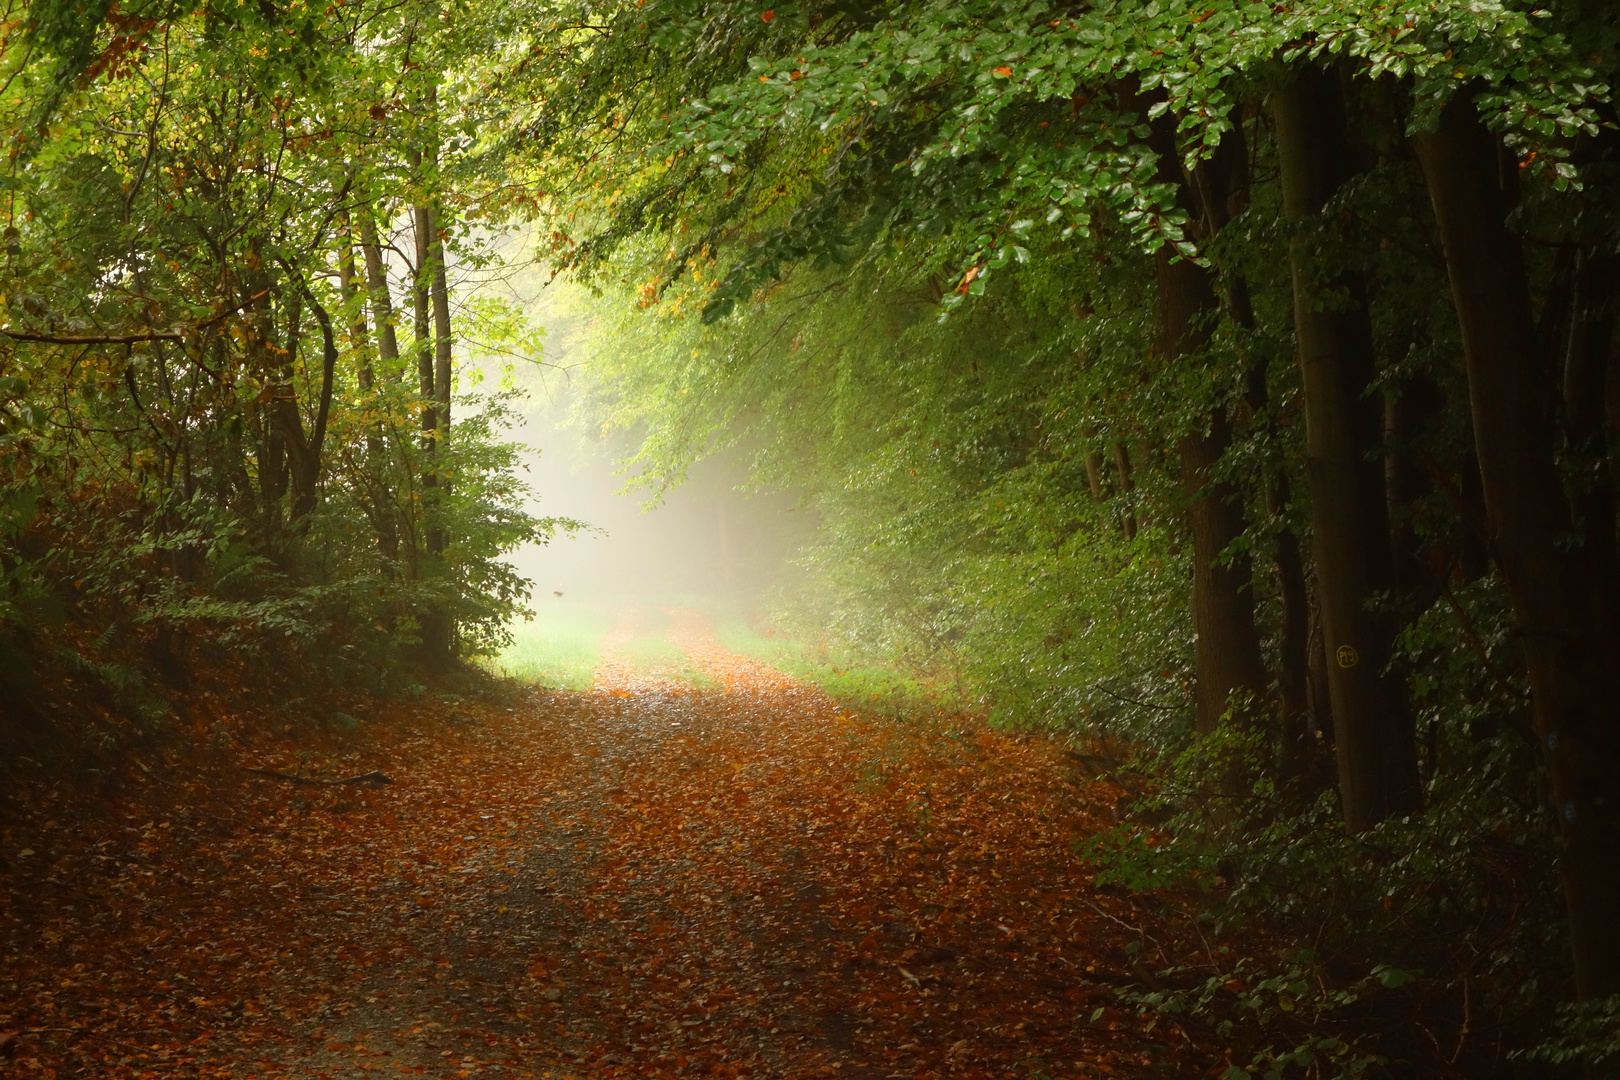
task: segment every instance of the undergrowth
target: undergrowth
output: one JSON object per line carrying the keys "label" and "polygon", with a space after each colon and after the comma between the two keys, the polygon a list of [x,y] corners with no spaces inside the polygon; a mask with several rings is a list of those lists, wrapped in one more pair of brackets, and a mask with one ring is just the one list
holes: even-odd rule
{"label": "undergrowth", "polygon": [[898,719],[926,717],[944,713],[959,715],[970,710],[970,703],[959,684],[949,680],[925,678],[899,664],[879,664],[824,644],[813,646],[770,629],[758,630],[742,619],[723,620],[716,626],[716,638],[727,650],[756,659],[816,686],[844,708],[890,715]]}

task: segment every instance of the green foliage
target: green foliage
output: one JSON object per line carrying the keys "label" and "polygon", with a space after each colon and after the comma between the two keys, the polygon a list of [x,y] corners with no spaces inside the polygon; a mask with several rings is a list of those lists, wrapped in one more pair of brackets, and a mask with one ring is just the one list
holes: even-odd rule
{"label": "green foliage", "polygon": [[[477,393],[459,371],[423,392],[417,363],[436,331],[398,317],[435,283],[431,266],[417,264],[408,221],[416,207],[431,206],[457,273],[489,271],[499,263],[490,239],[457,215],[473,183],[458,169],[461,73],[487,52],[486,24],[443,22],[416,8],[281,9],[272,4],[217,4],[193,11],[46,4],[30,10],[29,39],[5,44],[5,117],[16,154],[4,180],[6,246],[0,281],[0,635],[34,673],[32,698],[51,690],[62,663],[99,688],[113,707],[139,712],[189,681],[190,668],[242,662],[256,679],[301,672],[313,680],[390,691],[416,684],[404,670],[500,650],[528,589],[502,556],[580,523],[528,515],[516,448],[502,437],[513,416],[511,392]],[[476,354],[534,359],[536,337],[509,306],[485,299],[455,304],[456,368]],[[366,280],[367,229],[375,227],[382,281]],[[383,295],[400,349],[394,356],[382,337]],[[423,436],[427,409],[441,421]]]}
{"label": "green foliage", "polygon": [[[797,492],[818,525],[795,578],[776,599],[770,638],[727,629],[728,643],[844,694],[904,701],[906,680],[1006,722],[1126,749],[1150,796],[1090,856],[1106,879],[1140,890],[1197,890],[1212,939],[1245,935],[1262,923],[1313,946],[1309,954],[1229,956],[1128,993],[1139,1007],[1228,1030],[1248,1076],[1385,1074],[1437,1052],[1378,1030],[1412,1014],[1443,1031],[1445,1066],[1540,1042],[1563,984],[1553,836],[1515,617],[1490,562],[1461,341],[1427,190],[1407,142],[1463,94],[1495,132],[1544,332],[1564,364],[1580,270],[1615,256],[1613,103],[1620,23],[1604,5],[1491,3],[978,3],[968,0],[783,9],[772,22],[740,4],[668,1],[590,11],[597,35],[583,44],[584,9],[561,8],[501,87],[533,115],[532,137],[489,149],[545,187],[546,258],[598,289],[577,417],[585,429],[635,435],[633,468],[653,491],[679,483],[696,458],[725,449],[751,460],[756,485]],[[1332,729],[1319,656],[1307,700],[1280,707],[1290,633],[1323,639],[1317,610],[1290,611],[1289,587],[1312,589],[1311,489],[1294,334],[1296,291],[1340,312],[1365,304],[1388,433],[1382,443],[1403,584],[1373,602],[1399,631],[1392,670],[1412,705],[1424,794],[1423,815],[1346,836],[1332,785]],[[1212,479],[1229,485],[1245,529],[1215,563],[1247,574],[1272,683],[1212,736],[1192,738],[1196,675],[1188,583],[1194,561],[1181,449],[1215,417],[1231,425]],[[1309,68],[1329,72],[1346,101],[1355,173],[1310,220],[1285,220],[1269,98]],[[1178,355],[1160,340],[1157,255],[1200,261],[1217,295],[1207,343]],[[1590,434],[1561,446],[1559,461],[1580,513],[1612,513],[1611,460]],[[1187,192],[1230,183],[1218,223],[1193,213]],[[1286,552],[1303,553],[1302,587],[1285,579]]]}
{"label": "green foliage", "polygon": [[1555,1064],[1586,1063],[1602,1068],[1612,1068],[1616,1058],[1620,1058],[1620,994],[1561,1006],[1553,1038],[1529,1051],[1524,1057]]}
{"label": "green foliage", "polygon": [[[1154,993],[1126,990],[1122,996],[1145,1013],[1189,1017],[1252,1050],[1255,1075],[1361,1075],[1400,1044],[1380,1030],[1386,1017],[1424,1000],[1467,1000],[1474,1013],[1507,1030],[1532,1029],[1546,1017],[1547,972],[1558,967],[1560,901],[1551,872],[1555,850],[1539,805],[1536,764],[1514,726],[1523,691],[1513,686],[1493,698],[1481,654],[1456,648],[1456,629],[1449,627],[1441,649],[1440,612],[1431,610],[1407,633],[1408,655],[1430,727],[1428,788],[1423,818],[1390,820],[1357,835],[1344,833],[1331,792],[1302,804],[1305,792],[1279,782],[1271,738],[1263,731],[1230,724],[1166,761],[1145,764],[1156,773],[1156,789],[1137,806],[1130,821],[1097,838],[1084,853],[1102,882],[1142,891],[1192,892],[1212,940],[1261,920],[1290,926],[1311,951],[1229,957],[1230,968],[1194,962],[1173,966],[1160,977],[1175,987],[1197,978],[1196,988]],[[1500,645],[1511,625],[1496,581],[1486,578],[1463,594],[1471,628]]]}

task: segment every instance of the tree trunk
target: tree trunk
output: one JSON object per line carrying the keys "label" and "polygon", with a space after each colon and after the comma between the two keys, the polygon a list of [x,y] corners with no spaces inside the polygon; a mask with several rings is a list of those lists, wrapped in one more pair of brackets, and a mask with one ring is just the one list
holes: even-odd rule
{"label": "tree trunk", "polygon": [[[371,206],[362,204],[355,212],[359,220],[360,246],[365,273],[368,298],[376,331],[376,359],[386,379],[402,376],[390,288]],[[372,517],[377,533],[379,549],[388,568],[396,567],[399,560],[399,528],[394,494],[388,488],[382,451],[382,433],[380,429],[375,436],[379,443],[374,453],[368,437],[368,457],[372,465],[367,469],[368,485],[371,491]]]}
{"label": "tree trunk", "polygon": [[[1545,753],[1563,849],[1560,865],[1570,922],[1577,994],[1587,1000],[1620,992],[1620,771],[1620,635],[1615,630],[1618,588],[1573,520],[1556,461],[1557,443],[1535,339],[1525,267],[1518,242],[1505,226],[1512,196],[1498,185],[1497,147],[1465,95],[1460,94],[1443,109],[1438,130],[1412,138],[1433,206],[1463,342],[1475,439],[1494,554],[1508,587],[1526,658],[1538,733]],[[1589,523],[1593,531],[1614,529],[1611,521]]]}
{"label": "tree trunk", "polygon": [[[1267,697],[1267,684],[1254,617],[1251,570],[1247,556],[1235,554],[1222,563],[1222,557],[1243,532],[1243,516],[1237,493],[1229,484],[1213,481],[1211,474],[1228,444],[1229,430],[1224,408],[1216,407],[1207,415],[1208,430],[1188,433],[1179,443],[1182,483],[1189,500],[1188,521],[1193,547],[1192,608],[1197,679],[1195,728],[1201,735],[1216,730],[1233,694],[1246,693],[1258,700]],[[1171,261],[1172,249],[1165,247],[1156,256],[1161,353],[1167,362],[1202,351],[1207,342],[1216,300],[1205,270],[1188,260]]]}
{"label": "tree trunk", "polygon": [[[1304,567],[1297,538],[1289,527],[1276,528],[1273,552],[1281,604],[1277,700],[1279,774],[1305,792],[1314,787],[1311,765],[1318,749],[1309,733],[1308,597]],[[1240,125],[1226,135],[1212,158],[1200,164],[1192,175],[1204,231],[1213,238],[1236,214],[1247,208],[1250,182],[1246,142]],[[1247,374],[1243,405],[1250,423],[1262,417],[1263,430],[1274,439],[1277,434],[1276,420],[1269,412],[1268,364],[1264,354],[1246,358]],[[1229,319],[1240,332],[1252,333],[1256,324],[1250,291],[1245,276],[1228,271],[1219,277]],[[1291,500],[1287,476],[1282,472],[1261,481],[1266,512],[1274,522],[1284,514]],[[1239,338],[1239,353],[1243,353],[1243,338]]]}
{"label": "tree trunk", "polygon": [[1321,210],[1352,171],[1345,135],[1343,106],[1334,74],[1306,67],[1290,86],[1274,95],[1273,105],[1284,211],[1294,226],[1289,246],[1296,336],[1305,402],[1307,452],[1317,588],[1326,651],[1341,804],[1347,828],[1354,832],[1419,807],[1421,796],[1412,721],[1400,678],[1387,673],[1395,621],[1366,609],[1375,592],[1394,586],[1381,462],[1373,458],[1381,443],[1382,409],[1367,393],[1375,374],[1370,322],[1358,282],[1348,275],[1328,284],[1350,292],[1351,310],[1332,310],[1316,273]]}
{"label": "tree trunk", "polygon": [[[413,208],[414,241],[416,263],[412,292],[415,336],[413,346],[418,372],[419,391],[423,402],[421,424],[423,449],[430,452],[434,449],[437,420],[435,385],[435,356],[429,340],[432,336],[430,305],[430,286],[432,259],[433,212],[429,205],[423,204]],[[435,486],[436,481],[430,475],[423,478],[425,486]]]}
{"label": "tree trunk", "polygon": [[359,282],[354,254],[355,248],[351,231],[346,229],[339,258],[339,286],[344,308],[350,319],[348,328],[349,345],[356,362],[358,383],[361,390],[370,392],[375,382],[370,336],[365,317],[364,307],[359,300]]}
{"label": "tree trunk", "polygon": [[370,205],[359,209],[362,254],[364,259],[373,320],[377,328],[378,358],[389,371],[397,368],[399,355],[390,290],[378,236]]}
{"label": "tree trunk", "polygon": [[1085,458],[1085,466],[1089,490],[1094,500],[1099,503],[1103,502],[1107,496],[1104,488],[1103,477],[1103,460],[1100,454],[1094,451],[1088,451]]}
{"label": "tree trunk", "polygon": [[[437,342],[433,321],[444,273],[432,202],[425,201],[413,208],[416,267],[413,290],[415,341],[420,391],[423,403],[422,425],[422,447],[427,457],[422,474],[424,517],[424,537],[429,573],[440,574],[445,537],[439,519],[441,508],[438,474],[432,460],[436,455],[442,430],[440,420],[441,399],[447,403],[449,384],[448,361],[441,381],[438,370],[438,353],[448,345],[448,308],[443,325],[444,345]],[[432,603],[419,612],[423,658],[430,667],[443,668],[452,658],[453,622],[447,609]],[[437,170],[436,150],[424,162],[420,154],[414,154],[412,164],[429,170],[423,180],[431,182]],[[430,111],[435,108],[436,96],[431,86],[426,100]]]}
{"label": "tree trunk", "polygon": [[[293,492],[291,518],[295,523],[304,520],[317,506],[325,436],[334,384],[337,349],[329,316],[313,295],[304,293],[300,285],[289,305],[287,346],[282,357],[284,382],[278,383],[275,401],[276,417],[286,444]],[[306,434],[292,386],[291,376],[301,341],[302,302],[308,298],[322,332],[323,354],[322,371],[312,432]]]}
{"label": "tree trunk", "polygon": [[434,394],[437,405],[437,419],[441,439],[448,435],[451,423],[451,404],[453,344],[447,284],[447,270],[443,240],[438,230],[442,225],[442,210],[435,208],[432,212],[432,229],[429,236],[432,273],[431,296],[435,341]]}
{"label": "tree trunk", "polygon": [[310,460],[310,449],[304,430],[293,385],[293,373],[301,341],[303,295],[293,287],[293,294],[287,305],[287,339],[285,348],[279,357],[272,404],[274,423],[281,435],[286,452],[291,491],[291,520],[295,522],[307,516],[315,506],[314,476],[316,471]]}
{"label": "tree trunk", "polygon": [[[1285,528],[1278,532],[1274,547],[1281,604],[1281,625],[1279,639],[1279,770],[1284,780],[1303,783],[1315,791],[1311,762],[1318,751],[1309,732],[1308,718],[1311,711],[1309,689],[1309,619],[1307,585],[1298,539],[1292,531]],[[1266,493],[1268,512],[1274,517],[1281,514],[1290,500],[1287,478],[1283,477],[1269,485]]]}
{"label": "tree trunk", "polygon": [[1138,530],[1138,521],[1130,498],[1135,488],[1132,472],[1131,458],[1127,449],[1122,443],[1115,443],[1114,448],[1116,468],[1119,474],[1119,488],[1123,504],[1121,524],[1126,540],[1135,540]]}
{"label": "tree trunk", "polygon": [[[1205,416],[1203,429],[1187,433],[1178,444],[1183,489],[1188,500],[1187,519],[1192,542],[1193,572],[1191,598],[1197,678],[1195,728],[1200,735],[1214,731],[1235,695],[1244,694],[1257,701],[1268,697],[1268,684],[1255,623],[1251,567],[1247,555],[1227,551],[1243,532],[1244,523],[1239,493],[1228,484],[1215,482],[1211,474],[1228,446],[1230,431],[1225,405],[1217,405]],[[1208,271],[1164,246],[1154,255],[1158,311],[1158,352],[1165,365],[1201,353],[1209,342],[1219,306]],[[1179,164],[1174,119],[1167,114],[1154,123],[1153,138],[1160,178],[1177,185],[1182,207],[1195,217],[1200,202],[1194,189],[1196,178],[1185,176]]]}

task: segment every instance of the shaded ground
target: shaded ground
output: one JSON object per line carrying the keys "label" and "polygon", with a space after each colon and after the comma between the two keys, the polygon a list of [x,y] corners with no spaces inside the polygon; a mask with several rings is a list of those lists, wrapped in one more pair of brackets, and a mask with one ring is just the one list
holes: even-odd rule
{"label": "shaded ground", "polygon": [[7,875],[0,1027],[24,1031],[12,1069],[21,1075],[285,1077],[434,1076],[1064,1077],[1205,1075],[1212,1063],[1178,1036],[1145,1034],[1111,995],[1149,935],[1147,901],[1093,892],[1070,849],[1105,823],[1107,790],[1073,786],[1050,748],[948,721],[922,726],[848,714],[810,688],[719,648],[696,617],[676,612],[668,637],[686,654],[664,666],[613,651],[637,636],[635,626],[616,628],[590,692],[531,695],[507,708],[465,705],[457,728],[404,735],[327,764],[335,776],[379,766],[397,781],[387,788],[308,789],[255,778],[228,810],[213,809],[219,793],[171,776],[166,820],[134,821],[132,795],[94,829],[49,822],[51,793],[15,810],[25,823],[0,837]]}

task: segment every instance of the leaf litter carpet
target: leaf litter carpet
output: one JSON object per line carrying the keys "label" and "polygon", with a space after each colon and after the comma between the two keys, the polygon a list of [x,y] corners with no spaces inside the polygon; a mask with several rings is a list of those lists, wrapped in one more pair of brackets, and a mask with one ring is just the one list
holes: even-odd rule
{"label": "leaf litter carpet", "polygon": [[1052,747],[953,718],[907,722],[844,710],[811,687],[720,648],[697,616],[676,612],[671,638],[687,654],[684,676],[607,659],[589,693],[530,692],[511,706],[468,705],[460,727],[372,748],[364,768],[382,767],[396,782],[380,789],[309,789],[257,781],[233,816],[202,811],[177,795],[172,820],[129,823],[71,841],[37,820],[6,842],[41,847],[11,861],[0,920],[10,980],[0,986],[0,1030],[21,1031],[13,1075],[287,1078],[430,1077],[1065,1077],[1207,1075],[1212,1058],[1119,1007],[1110,987],[1134,980],[1157,903],[1093,888],[1073,844],[1108,825],[1116,789],[1073,783]]}

